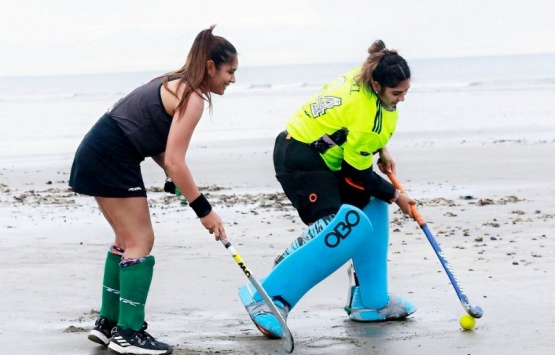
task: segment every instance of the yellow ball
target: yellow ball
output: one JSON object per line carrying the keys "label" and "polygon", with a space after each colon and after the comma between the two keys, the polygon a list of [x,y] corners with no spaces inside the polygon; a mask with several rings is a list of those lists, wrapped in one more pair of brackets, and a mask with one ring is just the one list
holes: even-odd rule
{"label": "yellow ball", "polygon": [[468,330],[469,330],[473,329],[476,323],[476,322],[475,318],[474,318],[468,314],[464,314],[460,319],[460,325],[463,329]]}

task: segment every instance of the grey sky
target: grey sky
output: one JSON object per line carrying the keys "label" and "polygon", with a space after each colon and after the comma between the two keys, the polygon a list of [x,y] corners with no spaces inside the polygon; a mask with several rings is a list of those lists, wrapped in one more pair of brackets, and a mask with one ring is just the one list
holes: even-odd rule
{"label": "grey sky", "polygon": [[154,1],[150,0],[99,0],[91,1],[69,0],[0,0],[0,75],[30,75],[174,69],[181,66],[196,34],[213,23],[217,24],[215,33],[229,39],[240,52],[240,66],[300,63],[359,61],[365,58],[367,49],[373,40],[380,38],[391,48],[398,49],[403,56],[410,59],[421,58],[555,52],[555,0],[516,1],[512,0],[421,0],[417,1],[327,0],[302,1],[284,0],[179,0]]}

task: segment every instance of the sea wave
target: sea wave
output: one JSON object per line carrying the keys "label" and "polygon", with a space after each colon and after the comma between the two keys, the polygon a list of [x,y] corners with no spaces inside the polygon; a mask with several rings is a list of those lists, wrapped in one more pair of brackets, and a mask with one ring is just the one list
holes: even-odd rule
{"label": "sea wave", "polygon": [[276,83],[267,82],[263,83],[259,83],[243,84],[244,85],[239,84],[231,86],[230,87],[231,90],[236,91],[263,90],[281,90],[286,89],[309,88],[318,88],[324,84],[322,83],[296,82],[294,83]]}
{"label": "sea wave", "polygon": [[555,78],[534,78],[530,79],[489,79],[468,81],[452,82],[423,83],[413,82],[411,85],[411,92],[451,92],[474,91],[520,91],[525,90],[529,91],[540,90],[555,90]]}
{"label": "sea wave", "polygon": [[474,88],[492,88],[515,87],[515,89],[521,90],[525,85],[526,89],[536,87],[538,88],[551,87],[555,85],[555,78],[533,78],[531,79],[498,79],[484,80],[472,81],[467,85]]}
{"label": "sea wave", "polygon": [[[555,90],[555,77],[523,79],[514,78],[500,79],[496,78],[475,80],[427,81],[422,78],[413,78],[411,85],[411,92],[441,92],[480,91]],[[63,87],[54,86],[45,86],[29,90],[21,90],[5,88],[0,88],[0,102],[7,103],[61,101],[105,101],[114,102],[129,93],[127,88],[115,88],[107,86],[100,86],[93,90],[82,91],[78,90],[72,91],[76,87],[68,87],[66,91]],[[269,81],[256,83],[234,84],[229,87],[227,93],[243,95],[254,94],[284,94],[288,95],[297,93],[316,92],[325,82],[303,81],[286,83]]]}

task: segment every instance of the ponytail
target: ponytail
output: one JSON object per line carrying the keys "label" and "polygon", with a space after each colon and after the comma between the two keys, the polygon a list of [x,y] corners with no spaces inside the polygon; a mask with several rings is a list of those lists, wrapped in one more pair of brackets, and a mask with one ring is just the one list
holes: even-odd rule
{"label": "ponytail", "polygon": [[237,57],[237,52],[234,46],[224,38],[219,36],[214,36],[212,32],[216,25],[212,25],[207,29],[202,31],[197,35],[189,52],[185,64],[179,69],[163,76],[163,86],[175,96],[178,97],[177,93],[171,90],[168,86],[168,82],[172,80],[179,80],[177,88],[185,85],[183,94],[175,110],[184,110],[191,94],[195,92],[205,99],[209,104],[210,112],[212,109],[212,104],[210,91],[205,84],[208,76],[207,67],[207,63],[210,59],[214,62],[216,69],[220,69],[223,64],[230,62]]}

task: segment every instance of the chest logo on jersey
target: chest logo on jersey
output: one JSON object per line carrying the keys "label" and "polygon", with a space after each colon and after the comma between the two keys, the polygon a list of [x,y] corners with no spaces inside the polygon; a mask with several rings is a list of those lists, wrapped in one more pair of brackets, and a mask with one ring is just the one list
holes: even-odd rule
{"label": "chest logo on jersey", "polygon": [[336,106],[340,106],[342,102],[341,98],[332,96],[318,96],[317,102],[313,103],[310,105],[312,117],[316,118],[324,114],[325,114],[326,110],[332,108]]}

